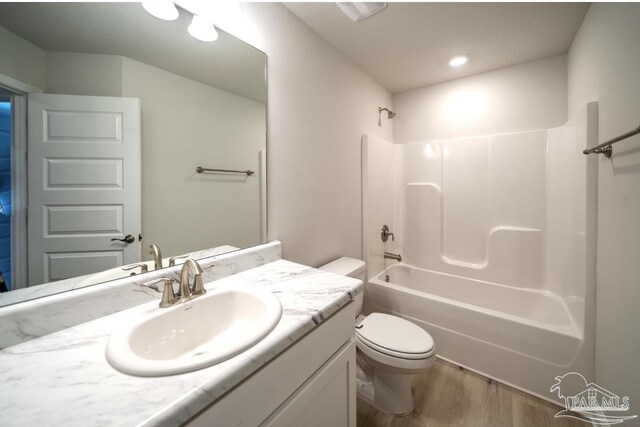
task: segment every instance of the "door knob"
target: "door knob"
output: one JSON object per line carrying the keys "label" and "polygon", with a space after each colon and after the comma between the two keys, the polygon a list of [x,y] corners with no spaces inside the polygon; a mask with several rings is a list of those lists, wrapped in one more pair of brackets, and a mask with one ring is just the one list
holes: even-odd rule
{"label": "door knob", "polygon": [[135,238],[134,236],[129,234],[122,239],[114,238],[110,239],[110,241],[118,241],[130,244],[135,242]]}

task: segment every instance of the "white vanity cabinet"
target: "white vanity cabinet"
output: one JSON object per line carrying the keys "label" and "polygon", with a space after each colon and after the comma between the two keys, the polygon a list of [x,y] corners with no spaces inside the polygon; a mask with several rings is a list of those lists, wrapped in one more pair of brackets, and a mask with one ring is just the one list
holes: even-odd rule
{"label": "white vanity cabinet", "polygon": [[190,420],[186,425],[193,427],[261,426],[356,427],[356,351],[354,333],[355,306],[351,302],[247,379]]}

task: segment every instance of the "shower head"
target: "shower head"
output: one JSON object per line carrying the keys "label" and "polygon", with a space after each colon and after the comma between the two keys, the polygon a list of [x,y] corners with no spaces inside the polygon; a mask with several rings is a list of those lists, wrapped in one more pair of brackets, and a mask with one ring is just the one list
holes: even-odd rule
{"label": "shower head", "polygon": [[390,119],[394,118],[396,115],[396,113],[386,108],[379,107],[378,112],[379,110],[379,117],[378,126],[382,127],[381,120],[381,115],[382,111],[386,111],[387,113],[387,118]]}

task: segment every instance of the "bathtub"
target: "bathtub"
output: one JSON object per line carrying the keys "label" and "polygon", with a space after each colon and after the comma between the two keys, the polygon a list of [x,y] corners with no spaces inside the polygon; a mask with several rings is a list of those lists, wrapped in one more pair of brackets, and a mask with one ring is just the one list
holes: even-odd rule
{"label": "bathtub", "polygon": [[396,315],[416,323],[433,336],[439,357],[550,401],[560,403],[549,390],[556,376],[581,368],[584,339],[564,301],[557,296],[546,292],[512,287],[418,268],[399,262],[368,280],[365,292],[365,312],[382,312]]}

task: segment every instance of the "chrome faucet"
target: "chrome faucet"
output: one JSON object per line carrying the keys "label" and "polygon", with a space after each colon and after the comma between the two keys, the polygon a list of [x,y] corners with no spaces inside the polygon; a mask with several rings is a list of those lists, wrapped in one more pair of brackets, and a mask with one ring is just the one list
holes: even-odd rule
{"label": "chrome faucet", "polygon": [[[164,285],[161,301],[159,305],[160,308],[166,308],[190,300],[206,293],[204,288],[201,274],[202,270],[198,263],[190,258],[183,264],[180,276],[179,290],[176,294],[173,288],[173,280],[170,278],[162,278],[143,284],[146,286],[159,291],[156,285],[160,283]],[[193,273],[194,279],[193,286],[189,282],[189,272]]]}
{"label": "chrome faucet", "polygon": [[151,244],[148,249],[148,254],[149,254],[153,255],[154,263],[154,270],[158,270],[163,268],[162,263],[162,257],[160,249],[156,244]]}
{"label": "chrome faucet", "polygon": [[384,252],[384,258],[386,259],[390,259],[395,260],[399,262],[402,262],[402,258],[400,254],[395,254],[387,252]]}
{"label": "chrome faucet", "polygon": [[[182,267],[180,275],[179,301],[182,302],[196,297],[205,294],[206,292],[203,285],[202,278],[202,270],[199,264],[190,258],[185,261]],[[192,286],[189,282],[189,275],[190,271],[194,277],[194,282]]]}

